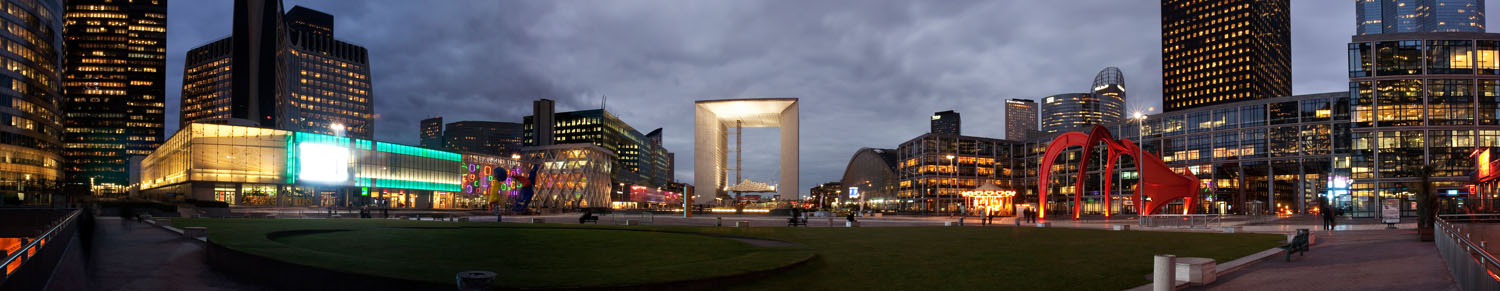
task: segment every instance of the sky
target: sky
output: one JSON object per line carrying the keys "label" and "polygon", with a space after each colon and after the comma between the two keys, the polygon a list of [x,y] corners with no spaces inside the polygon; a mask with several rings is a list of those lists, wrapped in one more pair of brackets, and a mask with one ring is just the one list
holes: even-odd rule
{"label": "sky", "polygon": [[[1011,98],[1039,99],[1048,95],[1088,91],[1094,76],[1105,67],[1120,67],[1126,78],[1128,111],[1161,108],[1160,13],[1158,1],[1133,0],[1001,1],[886,1],[882,0],[756,1],[584,1],[580,0],[284,1],[284,7],[302,6],[335,15],[335,38],[366,47],[370,55],[378,140],[416,145],[420,119],[441,115],[446,122],[474,120],[519,122],[531,112],[531,101],[540,98],[556,99],[559,112],[604,107],[643,133],[663,127],[665,147],[676,154],[676,180],[693,183],[693,100],[784,97],[801,98],[800,190],[805,195],[808,187],[840,179],[853,153],[862,147],[891,148],[928,131],[932,112],[956,109],[962,115],[963,135],[1003,138],[1003,100]],[[1346,45],[1354,31],[1354,2],[1346,0],[1292,0],[1293,94],[1347,91]],[[232,0],[169,2],[167,132],[176,131],[184,57],[187,50],[230,35]],[[778,183],[776,129],[754,129],[745,131],[744,175],[757,181]]]}

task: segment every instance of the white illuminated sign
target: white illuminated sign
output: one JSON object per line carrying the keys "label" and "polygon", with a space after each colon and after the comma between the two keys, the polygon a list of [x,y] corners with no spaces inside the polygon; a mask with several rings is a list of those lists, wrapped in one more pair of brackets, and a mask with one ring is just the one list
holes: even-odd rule
{"label": "white illuminated sign", "polygon": [[859,197],[859,188],[857,187],[850,187],[849,190],[849,198],[854,199],[860,198]]}
{"label": "white illuminated sign", "polygon": [[324,144],[302,143],[299,147],[299,179],[307,181],[339,183],[349,181],[349,171],[348,167],[350,152],[348,148]]}

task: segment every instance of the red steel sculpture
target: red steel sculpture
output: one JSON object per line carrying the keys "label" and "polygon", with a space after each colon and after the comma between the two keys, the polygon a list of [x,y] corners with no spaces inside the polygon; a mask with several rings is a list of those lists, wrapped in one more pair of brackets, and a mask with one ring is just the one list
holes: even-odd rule
{"label": "red steel sculpture", "polygon": [[[1186,210],[1191,212],[1200,192],[1200,180],[1189,172],[1176,173],[1155,155],[1149,152],[1139,151],[1139,147],[1129,139],[1115,140],[1105,127],[1096,125],[1087,136],[1081,132],[1069,132],[1055,138],[1049,145],[1039,169],[1051,169],[1055,158],[1070,146],[1081,146],[1083,155],[1078,168],[1078,182],[1074,190],[1073,219],[1078,219],[1081,212],[1081,200],[1086,172],[1093,146],[1102,141],[1107,147],[1107,161],[1104,171],[1104,177],[1112,177],[1114,169],[1120,155],[1128,155],[1143,163],[1141,170],[1148,179],[1137,187],[1139,195],[1130,198],[1134,205],[1145,205],[1139,211],[1144,215],[1152,214],[1159,208],[1178,198],[1184,198]],[[1039,216],[1045,218],[1046,201],[1050,171],[1042,170],[1039,174],[1039,197],[1043,197],[1039,202]],[[1108,189],[1112,179],[1103,179],[1103,189]],[[1104,191],[1105,201],[1112,201],[1110,191]],[[1110,204],[1106,202],[1104,214],[1108,217]],[[1143,204],[1139,197],[1148,197],[1152,200]],[[1142,153],[1145,157],[1138,157],[1136,153]]]}

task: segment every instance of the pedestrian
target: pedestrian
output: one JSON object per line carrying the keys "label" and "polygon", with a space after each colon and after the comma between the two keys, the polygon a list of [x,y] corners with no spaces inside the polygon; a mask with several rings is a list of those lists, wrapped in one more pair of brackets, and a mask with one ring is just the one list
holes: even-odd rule
{"label": "pedestrian", "polygon": [[1332,207],[1329,207],[1328,203],[1326,198],[1319,197],[1319,206],[1320,214],[1323,220],[1323,226],[1325,230],[1333,230],[1334,226],[1334,216]]}

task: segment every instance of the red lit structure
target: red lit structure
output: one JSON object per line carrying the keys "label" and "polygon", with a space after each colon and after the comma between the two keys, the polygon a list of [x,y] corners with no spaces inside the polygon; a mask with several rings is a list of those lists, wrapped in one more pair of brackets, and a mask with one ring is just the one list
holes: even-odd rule
{"label": "red lit structure", "polygon": [[[1141,151],[1137,145],[1129,139],[1115,140],[1105,127],[1096,125],[1086,134],[1079,132],[1070,132],[1060,135],[1050,143],[1040,165],[1040,169],[1051,169],[1055,159],[1064,150],[1071,146],[1081,146],[1083,155],[1078,168],[1078,182],[1074,190],[1073,219],[1078,219],[1081,211],[1083,184],[1093,147],[1101,141],[1107,148],[1107,162],[1103,172],[1104,177],[1112,177],[1114,169],[1120,155],[1128,155],[1136,159],[1141,174],[1151,178],[1137,185],[1138,196],[1131,198],[1134,205],[1141,206],[1139,214],[1146,215],[1152,214],[1157,209],[1178,198],[1185,198],[1184,208],[1190,213],[1200,191],[1200,180],[1190,173],[1176,173],[1156,156],[1152,153]],[[1050,170],[1041,170],[1039,174],[1039,212],[1041,219],[1046,217],[1047,194]],[[1105,191],[1104,213],[1108,216],[1111,198],[1110,191]],[[1109,189],[1111,179],[1102,179],[1104,189]],[[1141,196],[1151,198],[1150,202],[1139,201]]]}

